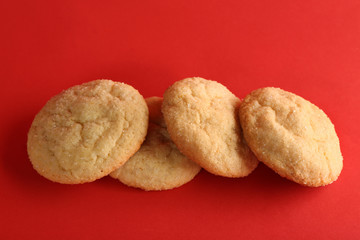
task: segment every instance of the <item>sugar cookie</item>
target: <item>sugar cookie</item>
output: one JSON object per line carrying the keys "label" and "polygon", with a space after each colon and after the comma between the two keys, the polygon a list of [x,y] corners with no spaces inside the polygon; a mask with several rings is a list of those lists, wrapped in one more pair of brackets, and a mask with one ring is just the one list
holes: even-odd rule
{"label": "sugar cookie", "polygon": [[246,141],[259,160],[266,164],[280,175],[303,185],[310,186],[322,186],[331,183],[337,179],[343,167],[343,160],[340,149],[339,140],[337,136],[333,125],[325,113],[316,106],[308,101],[292,93],[276,88],[270,87],[256,90],[249,94],[244,100],[241,105],[239,113],[241,123]]}
{"label": "sugar cookie", "polygon": [[164,120],[163,115],[161,111],[162,102],[162,98],[154,96],[155,97],[149,97],[145,99],[146,102],[149,109],[149,122],[151,122],[162,127],[166,128],[166,125]]}
{"label": "sugar cookie", "polygon": [[133,156],[122,166],[110,174],[110,176],[129,186],[140,188],[144,190],[166,190],[181,186],[194,178],[201,168],[195,163],[188,159],[182,154],[179,151],[171,140],[165,127],[160,125],[165,122],[162,119],[162,115],[160,111],[161,107],[162,99],[157,97],[154,97],[146,99],[149,109],[150,122],[147,136],[145,141],[137,153]]}
{"label": "sugar cookie", "polygon": [[242,136],[242,131],[238,119],[238,109],[241,101],[225,87],[217,82],[196,77],[194,78],[189,78],[176,82],[165,91],[162,110],[169,133],[172,139],[182,153],[208,171],[214,174],[227,177],[243,177],[249,175],[259,163],[246,144]]}
{"label": "sugar cookie", "polygon": [[61,183],[72,184],[90,182],[107,175],[125,162],[138,150],[146,135],[148,124],[148,109],[144,99],[139,92],[129,85],[108,80],[97,80],[72,87],[51,98],[35,117],[28,134],[27,148],[30,160],[35,170],[41,175],[50,180]]}

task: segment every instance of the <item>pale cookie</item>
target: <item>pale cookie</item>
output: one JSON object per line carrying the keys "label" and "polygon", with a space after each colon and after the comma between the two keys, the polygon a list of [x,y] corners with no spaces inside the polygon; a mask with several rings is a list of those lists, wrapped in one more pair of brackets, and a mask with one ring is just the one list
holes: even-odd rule
{"label": "pale cookie", "polygon": [[162,119],[162,115],[160,111],[162,99],[157,97],[146,99],[149,109],[150,121],[147,136],[145,141],[137,153],[128,160],[125,164],[109,175],[129,186],[140,188],[144,190],[165,190],[178,187],[188,182],[194,178],[201,169],[197,164],[188,159],[182,154],[179,151],[171,140],[165,127],[160,124],[164,122]]}
{"label": "pale cookie", "polygon": [[153,123],[161,126],[166,128],[166,125],[164,120],[163,115],[161,111],[162,102],[162,98],[154,96],[155,97],[150,97],[145,99],[146,102],[149,109],[149,121]]}
{"label": "pale cookie", "polygon": [[246,141],[259,160],[264,163],[282,176],[306,186],[320,186],[332,183],[338,178],[343,166],[343,159],[340,151],[339,140],[337,136],[333,125],[324,112],[308,101],[292,93],[276,88],[272,88],[268,87],[254,91],[247,96],[242,103],[239,111],[240,119]]}
{"label": "pale cookie", "polygon": [[204,78],[189,78],[176,82],[165,91],[162,109],[168,130],[172,139],[182,153],[208,171],[214,174],[227,177],[243,177],[249,175],[259,163],[246,144],[242,136],[242,131],[238,119],[238,108],[240,104],[240,100],[225,87],[218,82],[202,79]]}
{"label": "pale cookie", "polygon": [[35,170],[41,175],[50,180],[61,183],[72,184],[90,182],[107,175],[127,161],[139,148],[145,138],[148,125],[148,109],[144,99],[139,92],[129,85],[108,80],[98,80],[69,88],[58,95],[51,98],[36,116],[29,131],[27,145],[29,157]]}

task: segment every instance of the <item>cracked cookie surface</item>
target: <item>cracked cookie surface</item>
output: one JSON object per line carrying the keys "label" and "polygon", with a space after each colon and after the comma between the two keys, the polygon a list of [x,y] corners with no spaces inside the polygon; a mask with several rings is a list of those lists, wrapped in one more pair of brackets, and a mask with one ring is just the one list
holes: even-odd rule
{"label": "cracked cookie surface", "polygon": [[201,169],[198,165],[182,155],[170,138],[165,125],[160,109],[161,109],[162,99],[158,97],[146,98],[149,110],[149,127],[145,142],[142,145],[138,152],[133,156],[122,166],[110,174],[110,176],[129,186],[143,189],[144,190],[166,190],[181,186],[194,178]]}
{"label": "cracked cookie surface", "polygon": [[194,78],[189,78],[176,82],[165,91],[162,109],[167,127],[171,137],[181,152],[189,158],[197,163],[202,167],[213,174],[228,177],[243,177],[249,175],[259,163],[246,144],[242,136],[242,131],[238,119],[238,109],[241,101],[224,86],[217,82],[196,77]]}
{"label": "cracked cookie surface", "polygon": [[50,99],[35,117],[28,134],[27,148],[30,160],[35,170],[41,175],[55,182],[71,184],[90,182],[107,175],[126,161],[138,150],[146,135],[148,123],[148,109],[144,99],[137,90],[127,84],[105,80],[96,80],[69,88]]}
{"label": "cracked cookie surface", "polygon": [[329,184],[337,179],[343,167],[343,160],[340,149],[339,141],[334,126],[324,112],[316,106],[308,101],[292,93],[276,88],[269,87],[256,90],[249,94],[242,103],[240,108],[239,115],[245,138],[248,144],[259,160],[266,164],[280,175],[300,184],[308,186],[321,186]]}

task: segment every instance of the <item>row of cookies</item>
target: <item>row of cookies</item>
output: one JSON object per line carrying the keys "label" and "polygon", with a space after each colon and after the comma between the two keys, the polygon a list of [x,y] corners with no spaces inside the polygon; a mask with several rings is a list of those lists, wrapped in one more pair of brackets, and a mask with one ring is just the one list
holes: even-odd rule
{"label": "row of cookies", "polygon": [[225,87],[219,83],[201,78],[189,78],[175,83],[167,89],[163,98],[150,98],[145,101],[138,91],[128,85],[108,80],[98,80],[73,87],[52,98],[36,116],[28,134],[28,153],[33,166],[41,175],[55,182],[74,184],[93,181],[109,174],[127,185],[148,190],[160,190],[178,187],[194,178],[202,167],[213,174],[228,177],[244,177],[251,173],[258,164],[258,159],[273,169],[281,175],[301,184],[311,186],[319,186],[329,184],[337,178],[342,168],[342,159],[338,140],[333,125],[322,111],[307,101],[295,95],[279,89],[269,88],[257,90],[247,96],[243,103]]}

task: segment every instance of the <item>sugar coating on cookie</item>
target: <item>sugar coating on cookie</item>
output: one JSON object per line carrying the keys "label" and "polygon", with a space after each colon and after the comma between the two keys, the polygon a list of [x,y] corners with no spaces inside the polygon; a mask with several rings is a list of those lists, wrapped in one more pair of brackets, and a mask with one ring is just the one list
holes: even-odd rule
{"label": "sugar coating on cookie", "polygon": [[256,90],[249,94],[244,100],[241,105],[239,113],[241,123],[246,141],[259,160],[261,161],[281,175],[300,184],[308,186],[321,186],[329,184],[337,179],[343,167],[343,160],[337,135],[334,126],[324,112],[316,106],[303,98],[292,93],[276,88],[269,87]]}
{"label": "sugar coating on cookie", "polygon": [[243,177],[249,175],[259,163],[246,144],[242,136],[242,131],[238,119],[238,110],[240,103],[240,99],[233,94],[224,86],[218,82],[196,77],[193,78],[189,78],[176,82],[165,91],[163,101],[162,110],[167,127],[171,137],[181,152],[189,158],[197,163],[202,167],[213,174],[228,177]]}
{"label": "sugar coating on cookie", "polygon": [[194,178],[200,170],[202,168],[187,158],[177,149],[176,145],[172,142],[168,133],[166,127],[162,126],[163,120],[162,121],[161,107],[162,99],[158,97],[146,98],[149,109],[149,127],[145,142],[143,144],[137,153],[133,156],[122,166],[110,174],[110,176],[129,186],[143,189],[148,191],[153,190],[166,190],[178,187],[188,182]]}
{"label": "sugar coating on cookie", "polygon": [[145,138],[148,125],[148,109],[144,99],[137,90],[127,84],[105,80],[97,80],[72,87],[51,98],[35,117],[28,134],[27,148],[30,160],[35,170],[41,175],[50,180],[61,183],[72,184],[90,182],[107,175],[127,161],[139,148]]}

